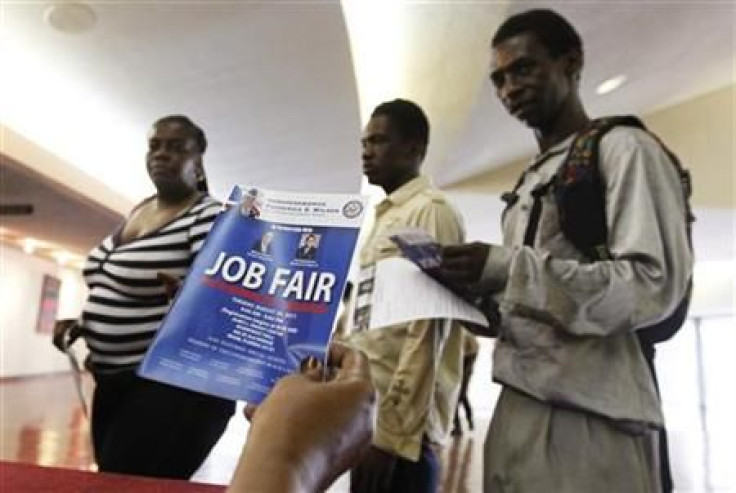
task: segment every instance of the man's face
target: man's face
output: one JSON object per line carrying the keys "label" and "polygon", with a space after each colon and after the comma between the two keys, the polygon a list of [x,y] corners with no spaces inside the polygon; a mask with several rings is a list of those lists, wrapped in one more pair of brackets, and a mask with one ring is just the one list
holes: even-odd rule
{"label": "man's face", "polygon": [[196,142],[190,136],[184,126],[178,123],[163,123],[153,128],[149,136],[149,148],[146,158],[147,169],[150,177],[157,189],[163,188],[180,190],[184,187],[189,188],[196,188],[198,170],[201,166],[201,155],[197,149]]}
{"label": "man's face", "polygon": [[363,171],[368,180],[372,184],[384,187],[393,184],[401,177],[406,175],[408,170],[416,166],[415,146],[401,138],[388,116],[379,115],[370,119],[366,126],[361,140],[363,149],[362,155],[363,165]]}
{"label": "man's face", "polygon": [[308,236],[306,240],[307,247],[314,248],[316,244],[316,238],[312,236]]}
{"label": "man's face", "polygon": [[533,129],[547,130],[553,125],[565,102],[576,88],[575,79],[580,68],[575,66],[570,56],[565,55],[554,58],[533,33],[522,33],[500,43],[492,49],[491,72],[490,77],[499,98],[509,113]]}

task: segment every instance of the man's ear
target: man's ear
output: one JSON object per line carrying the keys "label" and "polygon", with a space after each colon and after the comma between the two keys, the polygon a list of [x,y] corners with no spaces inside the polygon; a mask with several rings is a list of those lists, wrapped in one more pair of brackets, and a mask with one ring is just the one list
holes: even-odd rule
{"label": "man's ear", "polygon": [[418,141],[415,140],[408,143],[407,148],[407,154],[416,161],[420,162],[424,159],[426,152],[426,146]]}
{"label": "man's ear", "polygon": [[203,161],[201,155],[199,155],[194,159],[195,165],[195,174],[198,181],[200,181],[204,179],[205,173],[204,175]]}
{"label": "man's ear", "polygon": [[575,49],[564,55],[565,65],[565,70],[567,75],[577,82],[579,82],[582,70],[584,63],[584,56],[581,50]]}

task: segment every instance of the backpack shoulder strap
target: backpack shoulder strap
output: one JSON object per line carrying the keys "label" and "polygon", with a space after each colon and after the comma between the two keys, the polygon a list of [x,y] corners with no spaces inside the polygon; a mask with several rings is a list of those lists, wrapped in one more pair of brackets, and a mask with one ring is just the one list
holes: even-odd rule
{"label": "backpack shoulder strap", "polygon": [[643,123],[635,116],[613,116],[593,120],[589,126],[578,134],[571,146],[568,155],[558,171],[554,191],[560,218],[560,225],[563,233],[574,246],[591,260],[604,260],[612,258],[607,246],[608,234],[607,230],[605,192],[598,163],[600,142],[604,135],[613,128],[620,125],[638,128],[648,132],[659,144],[678,173],[686,209],[686,219],[688,240],[692,249],[691,226],[694,219],[689,201],[692,189],[690,173],[682,167],[679,160],[661,141],[657,136],[648,131]]}
{"label": "backpack shoulder strap", "polygon": [[515,205],[519,198],[518,193],[519,189],[523,183],[526,175],[526,170],[521,173],[516,183],[511,191],[505,192],[501,194],[501,199],[505,204],[504,209],[502,213],[502,221],[505,216],[508,210]]}
{"label": "backpack shoulder strap", "polygon": [[554,190],[562,232],[571,243],[591,261],[611,259],[607,244],[608,237],[606,215],[605,192],[598,164],[600,142],[604,135],[614,127],[622,125],[645,129],[641,121],[633,116],[614,116],[594,120],[576,136],[564,161],[557,172]]}
{"label": "backpack shoulder strap", "polygon": [[[600,142],[603,136],[615,126],[624,125],[648,131],[640,120],[632,116],[602,118],[594,121],[576,137],[566,159],[559,169],[554,192],[558,208],[561,229],[566,238],[592,261],[610,259],[611,255],[607,245],[608,234],[607,229],[605,193],[598,164]],[[643,347],[653,348],[653,344],[670,339],[679,329],[686,319],[692,288],[691,280],[686,293],[673,313],[657,323],[637,330],[637,335]],[[691,181],[689,173],[681,165],[677,157],[653,134],[649,133],[659,144],[676,170],[680,179],[686,211],[686,224],[688,241],[692,250],[691,225],[694,219],[689,201],[691,193]]]}

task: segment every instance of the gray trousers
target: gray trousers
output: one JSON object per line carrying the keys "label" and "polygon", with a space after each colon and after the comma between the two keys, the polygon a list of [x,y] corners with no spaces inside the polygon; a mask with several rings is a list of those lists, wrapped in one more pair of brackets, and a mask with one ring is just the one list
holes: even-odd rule
{"label": "gray trousers", "polygon": [[504,387],[497,403],[485,443],[484,454],[484,493],[659,493],[661,489],[659,479],[657,435],[655,430],[636,433],[623,431],[604,418],[571,409],[557,407],[537,400],[508,387]]}

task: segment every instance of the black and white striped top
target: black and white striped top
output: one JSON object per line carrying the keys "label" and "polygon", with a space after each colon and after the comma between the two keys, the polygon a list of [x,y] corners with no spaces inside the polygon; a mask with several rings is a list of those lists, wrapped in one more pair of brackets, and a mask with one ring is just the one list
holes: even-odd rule
{"label": "black and white striped top", "polygon": [[204,196],[183,214],[155,231],[121,245],[120,239],[121,227],[90,252],[83,273],[90,292],[82,314],[81,322],[95,372],[105,373],[135,369],[141,361],[170,305],[164,286],[157,278],[157,272],[163,272],[181,279],[185,276],[212,225],[221,205],[209,196]]}

